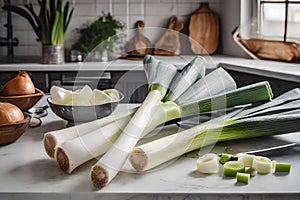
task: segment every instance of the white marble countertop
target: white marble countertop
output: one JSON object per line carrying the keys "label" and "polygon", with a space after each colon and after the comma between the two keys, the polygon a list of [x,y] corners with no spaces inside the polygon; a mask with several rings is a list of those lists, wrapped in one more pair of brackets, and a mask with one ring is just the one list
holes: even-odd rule
{"label": "white marble countertop", "polygon": [[[285,80],[296,82],[300,82],[300,63],[290,63],[273,61],[261,60],[256,60],[229,56],[219,55],[214,55],[212,56],[203,56],[208,62],[207,68],[212,69],[216,68],[219,65],[227,69],[247,73]],[[16,71],[20,70],[45,72],[52,71],[76,71],[80,70],[85,71],[142,71],[142,61],[126,60],[122,59],[118,59],[113,61],[107,62],[91,62],[73,63],[69,63],[54,65],[48,65],[36,63],[8,64],[0,64],[0,71]],[[180,69],[189,61],[195,56],[193,55],[184,55],[180,56],[155,56],[159,59],[176,65]]]}
{"label": "white marble countertop", "polygon": [[[145,199],[163,199],[173,197],[176,199],[192,199],[201,195],[205,195],[214,199],[221,199],[235,197],[234,199],[242,199],[248,196],[247,199],[257,199],[258,196],[265,199],[282,194],[286,197],[295,198],[299,197],[300,193],[300,187],[299,183],[300,175],[300,149],[297,147],[270,158],[282,162],[288,162],[292,163],[292,169],[289,175],[276,175],[272,174],[262,175],[258,175],[250,180],[249,185],[242,185],[236,184],[236,179],[231,179],[223,178],[221,173],[212,175],[202,175],[196,172],[196,159],[189,156],[185,156],[173,161],[169,164],[147,173],[135,173],[121,172],[117,176],[108,186],[98,191],[94,190],[90,181],[90,167],[96,160],[89,162],[75,170],[71,175],[66,174],[60,170],[56,162],[48,158],[44,150],[42,140],[44,133],[53,130],[60,129],[66,127],[67,123],[53,114],[49,108],[49,115],[42,119],[42,126],[28,129],[21,138],[14,143],[0,147],[0,157],[1,161],[0,170],[0,199],[34,199],[73,199],[96,199]],[[300,137],[299,133],[295,133],[282,136],[272,137],[263,139],[247,140],[243,142],[232,142],[220,144],[214,147],[214,151],[219,152],[223,151],[225,146],[233,149],[233,151],[239,152],[281,144],[285,144],[289,141],[300,143]],[[120,104],[118,109],[124,109],[129,104]],[[45,97],[37,105],[46,105]]]}

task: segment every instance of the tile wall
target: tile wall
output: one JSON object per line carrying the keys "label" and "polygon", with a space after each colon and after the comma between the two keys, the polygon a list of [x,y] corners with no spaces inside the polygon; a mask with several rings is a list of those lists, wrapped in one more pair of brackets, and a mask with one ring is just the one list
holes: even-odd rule
{"label": "tile wall", "polygon": [[[190,14],[199,8],[200,2],[209,2],[210,8],[217,13],[221,13],[221,0],[139,0],[69,0],[75,8],[74,15],[67,33],[65,43],[65,47],[70,47],[76,38],[77,37],[75,29],[82,26],[82,24],[91,22],[97,19],[104,12],[110,12],[117,19],[124,23],[126,29],[130,29],[134,28],[135,22],[138,20],[143,20],[146,27],[167,27],[169,19],[173,15],[177,16],[180,22],[184,22],[185,26],[183,33],[187,33],[188,22]],[[41,49],[40,44],[36,41],[36,37],[30,26],[26,20],[14,14],[13,15],[13,23],[14,37],[19,38],[19,45],[14,48],[15,55],[40,55]],[[2,37],[6,37],[6,28],[3,27],[6,22],[6,12],[1,9],[0,18],[0,33]],[[160,37],[162,33],[159,31],[144,31],[145,36],[149,38],[152,43],[155,43]],[[30,0],[10,0],[14,4],[21,4]],[[6,55],[6,48],[0,46],[0,56]],[[127,40],[128,40],[133,36],[128,33]],[[35,4],[37,0],[32,0]],[[3,5],[3,0],[0,4]]]}

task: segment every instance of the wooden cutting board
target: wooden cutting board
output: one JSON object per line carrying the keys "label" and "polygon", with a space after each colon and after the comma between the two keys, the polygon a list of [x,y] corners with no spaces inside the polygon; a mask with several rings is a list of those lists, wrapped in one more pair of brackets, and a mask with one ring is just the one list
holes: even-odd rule
{"label": "wooden cutting board", "polygon": [[195,12],[195,13],[191,15],[189,25],[189,37],[192,51],[196,54],[212,54],[217,50],[219,43],[219,19],[217,15],[209,8],[208,3],[201,3],[200,5],[200,9]]}
{"label": "wooden cutting board", "polygon": [[132,56],[139,56],[137,57],[144,55],[153,53],[152,52],[152,45],[150,41],[147,37],[144,36],[143,32],[144,26],[144,22],[140,20],[136,22],[137,34],[129,41],[128,48],[128,54]]}
{"label": "wooden cutting board", "polygon": [[181,49],[179,33],[184,27],[184,24],[179,22],[177,18],[178,17],[172,16],[169,21],[168,29],[165,32],[155,45],[154,52],[155,55],[164,55],[169,56],[180,55],[181,52],[180,47]]}

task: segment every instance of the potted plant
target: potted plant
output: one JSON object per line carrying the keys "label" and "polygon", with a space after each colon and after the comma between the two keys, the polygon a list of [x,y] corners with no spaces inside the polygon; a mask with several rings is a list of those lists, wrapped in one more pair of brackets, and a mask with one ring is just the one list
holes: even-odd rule
{"label": "potted plant", "polygon": [[63,0],[37,0],[39,7],[39,12],[36,12],[33,7],[32,3],[26,4],[24,7],[11,5],[5,5],[2,9],[8,10],[14,12],[27,19],[34,31],[37,37],[37,40],[41,42],[42,46],[42,63],[49,64],[55,64],[64,63],[64,41],[65,35],[73,13],[74,8],[70,9],[70,5],[68,1],[63,5]]}
{"label": "potted plant", "polygon": [[[91,52],[95,53],[100,54],[100,58],[98,60],[104,61],[106,60],[105,55],[104,57],[105,52],[109,54],[114,51],[115,46],[119,42],[123,42],[121,40],[123,36],[122,34],[118,35],[117,31],[123,29],[123,24],[119,21],[114,18],[110,13],[104,14],[90,24],[86,24],[81,28],[77,28],[76,31],[79,35],[79,37],[76,41],[72,46],[72,50],[77,50],[86,55]],[[94,57],[92,60],[94,61],[98,59]],[[119,47],[123,47],[122,43]]]}

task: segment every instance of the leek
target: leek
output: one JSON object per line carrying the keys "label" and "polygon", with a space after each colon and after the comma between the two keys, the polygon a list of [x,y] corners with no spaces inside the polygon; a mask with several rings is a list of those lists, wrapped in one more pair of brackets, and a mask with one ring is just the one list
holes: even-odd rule
{"label": "leek", "polygon": [[219,170],[219,164],[218,157],[217,155],[213,153],[208,153],[210,154],[205,154],[205,155],[198,158],[197,163],[197,168],[200,173],[208,174],[217,173]]}
{"label": "leek", "polygon": [[275,166],[275,173],[278,172],[284,172],[289,173],[291,169],[291,164],[289,163],[276,163]]}
{"label": "leek", "polygon": [[[66,172],[70,173],[77,167],[91,159],[99,156],[105,153],[113,144],[120,135],[122,131],[126,126],[131,118],[131,116],[128,116],[121,118],[114,122],[106,125],[80,137],[73,138],[58,145],[56,155],[56,159],[61,169]],[[172,119],[180,117],[180,108],[173,105],[171,105],[175,103],[169,102],[164,103],[160,103],[155,109],[155,111],[151,121],[147,126],[143,133],[144,136],[151,131],[161,123],[163,117],[167,117],[164,119]],[[134,113],[130,114],[133,115]]]}
{"label": "leek", "polygon": [[69,140],[82,136],[98,129],[99,128],[111,123],[119,120],[135,112],[137,108],[133,109],[132,109],[127,112],[123,112],[115,115],[111,115],[94,121],[85,123],[60,130],[53,131],[45,133],[43,141],[44,141],[44,145],[46,153],[48,154],[50,158],[54,158],[55,154],[55,150],[59,144],[61,144]]}
{"label": "leek", "polygon": [[144,63],[145,72],[148,79],[152,81],[149,84],[149,92],[146,98],[140,107],[129,122],[113,146],[109,149],[107,153],[103,155],[99,161],[92,167],[91,176],[93,184],[97,189],[103,187],[113,179],[117,174],[124,164],[127,158],[129,153],[137,143],[150,120],[151,120],[151,114],[153,113],[153,109],[164,97],[168,89],[171,82],[177,71],[176,67],[172,65],[164,63],[159,61],[157,66],[151,66],[153,62],[147,63],[148,59],[149,60],[155,59],[151,56],[145,56]]}
{"label": "leek", "polygon": [[[224,164],[223,175],[229,177],[236,177],[238,172],[242,173],[245,172],[245,168],[244,163],[237,161],[229,161]],[[250,179],[250,176],[249,177]]]}
{"label": "leek", "polygon": [[250,154],[240,153],[236,156],[238,157],[238,161],[243,162],[245,165],[245,167],[252,167],[253,163],[253,160],[255,156]]}
{"label": "leek", "polygon": [[[139,171],[144,171],[157,166],[169,160],[177,157],[189,152],[210,144],[214,144],[216,142],[237,139],[249,138],[279,134],[289,133],[295,131],[300,131],[298,124],[300,121],[300,110],[289,111],[277,114],[247,118],[241,118],[241,116],[237,117],[237,115],[218,123],[215,123],[200,125],[190,129],[150,142],[134,148],[130,155],[129,160],[134,168]],[[217,139],[215,133],[219,134]]]}
{"label": "leek", "polygon": [[257,175],[257,170],[251,167],[249,168],[244,172],[247,173],[251,176],[249,177],[253,177]]}
{"label": "leek", "polygon": [[[70,173],[77,167],[85,162],[106,152],[112,144],[119,136],[124,128],[125,122],[121,124],[116,120],[117,125],[110,124],[83,136],[79,138],[75,138],[59,145],[57,155],[57,161],[59,165],[65,172]],[[190,106],[179,106],[173,102],[160,103],[154,110],[153,115],[151,120],[141,135],[144,136],[156,128],[159,125],[171,120],[181,118],[189,117],[200,111],[210,111],[214,109],[210,104],[205,103],[212,99],[212,102],[217,102],[213,99],[221,99],[218,95],[214,97],[189,104]],[[267,83],[264,82],[259,84],[253,84],[251,88],[248,86],[229,93],[231,95],[222,95],[222,99],[224,97],[227,104],[223,103],[215,108],[221,109],[225,108],[229,105],[237,106],[246,103],[246,104],[254,102],[256,100],[249,97],[247,103],[243,98],[243,93],[247,93],[255,91],[259,91],[263,93],[259,96],[266,97],[263,100],[267,100],[271,97],[263,94],[270,94]],[[194,111],[190,111],[191,105],[195,105],[198,108]],[[265,89],[261,90],[263,84]],[[226,100],[226,96],[231,98]],[[257,99],[262,101],[261,97]],[[260,94],[256,92],[252,94]],[[72,152],[76,149],[76,153]],[[201,105],[200,110],[198,107]],[[109,133],[103,133],[107,131]]]}
{"label": "leek", "polygon": [[270,159],[266,157],[260,156],[256,156],[253,158],[253,162],[252,167],[257,170],[258,173],[262,174],[266,174],[271,173],[272,169],[272,163]]}
{"label": "leek", "polygon": [[250,174],[249,173],[245,173],[237,172],[236,176],[237,180],[237,182],[239,182],[243,183],[248,184],[250,180]]}
{"label": "leek", "polygon": [[207,75],[202,79],[200,79],[196,82],[177,98],[173,100],[179,104],[185,104],[200,100],[208,97],[227,92],[233,90],[237,87],[235,82],[232,78],[224,69],[220,67]]}
{"label": "leek", "polygon": [[173,101],[180,96],[192,85],[198,80],[205,76],[205,59],[199,56],[196,56],[193,60],[184,67],[181,73],[177,73],[177,74],[172,83],[169,90],[164,99],[164,101]]}

